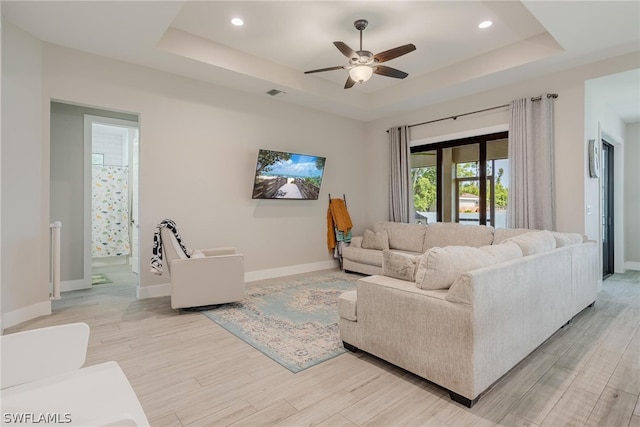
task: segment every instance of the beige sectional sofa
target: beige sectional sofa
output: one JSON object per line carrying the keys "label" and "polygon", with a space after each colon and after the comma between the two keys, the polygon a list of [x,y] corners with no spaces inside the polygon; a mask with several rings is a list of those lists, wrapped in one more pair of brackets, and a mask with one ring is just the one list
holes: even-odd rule
{"label": "beige sectional sofa", "polygon": [[[371,231],[367,230],[363,236],[354,236],[349,246],[343,249],[343,266],[344,270],[370,275],[382,274],[383,249],[389,249],[395,252],[413,255],[419,255],[436,246],[450,246],[457,245],[477,247],[487,245],[491,245],[494,240],[494,227],[478,226],[467,226],[454,223],[434,223],[429,225],[388,222],[377,222]],[[384,246],[384,234],[388,237],[388,247]],[[367,238],[372,234],[376,234],[378,239]]]}
{"label": "beige sectional sofa", "polygon": [[[373,231],[388,230],[390,250],[379,250],[376,256],[345,259],[345,269],[356,269],[385,273],[361,278],[357,284],[357,290],[344,293],[338,300],[340,334],[346,348],[365,351],[403,368],[447,389],[454,400],[471,407],[483,392],[582,310],[595,302],[598,284],[598,254],[596,242],[583,240],[581,235],[516,229],[494,229],[490,227],[451,224],[416,225],[412,224],[378,223]],[[411,245],[401,243],[398,236],[406,236]],[[412,249],[426,250],[424,254]]]}

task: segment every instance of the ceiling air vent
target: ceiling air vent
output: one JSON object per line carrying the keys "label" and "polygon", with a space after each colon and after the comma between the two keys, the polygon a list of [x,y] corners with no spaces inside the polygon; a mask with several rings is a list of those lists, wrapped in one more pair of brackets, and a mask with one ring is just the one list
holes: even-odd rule
{"label": "ceiling air vent", "polygon": [[266,92],[267,94],[272,96],[276,96],[280,94],[286,94],[286,92],[279,90],[275,89],[269,90],[271,91]]}

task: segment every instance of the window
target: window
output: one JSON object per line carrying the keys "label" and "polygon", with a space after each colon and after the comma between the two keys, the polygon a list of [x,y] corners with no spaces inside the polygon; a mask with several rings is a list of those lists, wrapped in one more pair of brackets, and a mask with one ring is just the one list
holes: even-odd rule
{"label": "window", "polygon": [[431,223],[437,221],[437,165],[436,161],[437,153],[434,151],[427,151],[414,154],[411,155],[412,166],[411,170],[412,186],[414,193],[414,208],[416,212],[415,222],[420,223]]}
{"label": "window", "polygon": [[462,224],[484,224],[496,227],[505,227],[508,190],[508,155],[507,132],[492,134],[424,146],[413,147],[411,156],[412,166],[412,180],[414,192],[415,222],[422,223],[441,221],[446,222],[458,222]]}

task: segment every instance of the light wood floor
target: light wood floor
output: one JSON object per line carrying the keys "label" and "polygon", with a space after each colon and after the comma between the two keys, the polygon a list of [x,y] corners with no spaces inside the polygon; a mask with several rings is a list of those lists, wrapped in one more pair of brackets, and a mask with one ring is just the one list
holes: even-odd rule
{"label": "light wood floor", "polygon": [[157,426],[206,425],[369,426],[489,426],[494,425],[525,426],[640,426],[640,272],[629,272],[606,280],[594,308],[585,310],[503,378],[470,410],[451,401],[443,389],[367,354],[346,353],[295,375],[199,313],[178,314],[170,309],[168,297],[136,301],[134,282],[126,277],[110,284],[96,286],[91,290],[66,293],[54,306],[54,315],[33,320],[12,328],[4,333],[78,321],[89,323],[91,330],[87,365],[113,360],[119,363],[131,382],[152,425]]}

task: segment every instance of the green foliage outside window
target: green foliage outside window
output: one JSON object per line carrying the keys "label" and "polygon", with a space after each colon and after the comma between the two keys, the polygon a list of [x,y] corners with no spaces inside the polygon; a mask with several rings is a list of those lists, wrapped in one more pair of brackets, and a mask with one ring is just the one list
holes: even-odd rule
{"label": "green foliage outside window", "polygon": [[426,167],[424,168],[415,168],[411,170],[412,179],[414,194],[414,204],[415,210],[421,212],[434,211],[437,198],[436,167]]}
{"label": "green foliage outside window", "polygon": [[504,169],[499,167],[498,171],[498,175],[495,184],[495,202],[496,208],[502,209],[506,209],[507,205],[508,195],[508,188],[503,185],[501,181],[504,173]]}
{"label": "green foliage outside window", "polygon": [[[436,166],[431,167],[417,168],[411,169],[411,175],[413,186],[415,210],[420,212],[435,211],[435,207],[437,200]],[[495,194],[495,207],[498,209],[506,209],[508,196],[508,188],[503,185],[502,178],[505,172],[503,168],[499,168],[495,182],[494,188]],[[479,177],[478,162],[471,162],[469,163],[458,163],[456,166],[456,177],[461,178]],[[460,194],[470,194],[480,196],[480,190],[478,186],[478,181],[466,181],[459,186]],[[493,172],[491,169],[491,163],[488,163],[488,169],[487,174],[490,176]]]}

